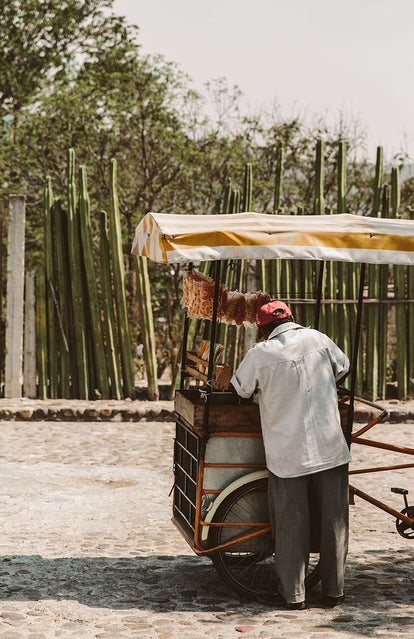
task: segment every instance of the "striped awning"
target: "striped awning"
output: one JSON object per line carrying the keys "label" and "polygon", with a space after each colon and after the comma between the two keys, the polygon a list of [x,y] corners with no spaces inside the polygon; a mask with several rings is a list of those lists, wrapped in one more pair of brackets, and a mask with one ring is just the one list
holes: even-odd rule
{"label": "striped awning", "polygon": [[291,259],[400,264],[414,265],[414,220],[374,218],[348,214],[288,216],[246,212],[232,215],[184,215],[148,213],[137,227],[132,249],[132,254],[145,256],[156,262],[167,263],[178,263],[230,259]]}

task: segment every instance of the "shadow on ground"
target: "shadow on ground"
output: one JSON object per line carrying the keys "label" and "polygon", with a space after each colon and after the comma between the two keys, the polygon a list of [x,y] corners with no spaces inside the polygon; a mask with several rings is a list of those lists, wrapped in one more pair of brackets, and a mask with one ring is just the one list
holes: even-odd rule
{"label": "shadow on ground", "polygon": [[[59,600],[74,600],[91,607],[118,609],[143,609],[155,612],[185,611],[194,612],[205,611],[220,612],[234,608],[260,612],[267,609],[260,604],[252,602],[242,602],[228,590],[215,572],[210,560],[189,556],[154,556],[111,558],[98,557],[82,558],[62,558],[46,559],[39,556],[5,556],[0,559],[0,601],[36,601],[44,599]],[[412,623],[414,592],[413,561],[412,548],[401,551],[365,551],[361,556],[349,559],[347,573],[347,596],[345,604],[340,608],[334,620],[336,629],[357,624],[360,635],[371,636],[374,628],[400,628],[403,632]],[[321,590],[317,587],[309,596],[309,608],[317,608]]]}

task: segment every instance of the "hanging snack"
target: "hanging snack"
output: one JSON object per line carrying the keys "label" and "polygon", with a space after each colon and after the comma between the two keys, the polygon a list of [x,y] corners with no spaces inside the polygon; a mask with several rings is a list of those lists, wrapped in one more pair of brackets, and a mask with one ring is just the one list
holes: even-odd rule
{"label": "hanging snack", "polygon": [[[218,300],[217,319],[227,324],[234,324],[238,326],[242,324],[251,326],[255,324],[255,316],[258,309],[264,304],[268,303],[271,299],[269,295],[264,293],[242,293],[238,291],[229,291],[220,283]],[[184,276],[182,305],[187,308],[188,318],[212,319],[213,315],[215,284],[213,279],[194,270]]]}
{"label": "hanging snack", "polygon": [[[215,285],[214,280],[195,271],[184,276],[184,291],[182,303],[187,309],[189,318],[206,319],[212,319],[213,315],[214,299]],[[218,310],[218,318],[220,319],[223,315],[227,299],[227,290],[220,283],[219,287]]]}
{"label": "hanging snack", "polygon": [[245,324],[251,325],[255,325],[255,319],[257,310],[263,305],[268,303],[271,299],[270,294],[260,293],[256,293],[246,294],[246,311]]}
{"label": "hanging snack", "polygon": [[192,301],[193,291],[193,285],[196,280],[200,279],[201,275],[200,275],[195,271],[186,274],[183,279],[183,290],[182,305],[188,309]]}
{"label": "hanging snack", "polygon": [[246,298],[244,294],[240,293],[237,297],[233,320],[236,325],[239,326],[245,321],[246,317]]}

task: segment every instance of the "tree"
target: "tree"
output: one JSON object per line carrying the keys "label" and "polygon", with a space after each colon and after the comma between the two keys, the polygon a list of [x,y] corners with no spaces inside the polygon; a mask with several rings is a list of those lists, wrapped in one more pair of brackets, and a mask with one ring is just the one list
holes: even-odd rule
{"label": "tree", "polygon": [[0,119],[9,116],[14,119],[23,107],[33,104],[43,91],[52,86],[54,80],[66,72],[68,66],[80,64],[83,55],[94,53],[97,48],[97,43],[110,45],[115,37],[128,38],[132,31],[130,27],[126,27],[125,19],[106,14],[112,6],[114,0],[0,0],[0,11],[2,18],[0,30],[2,43],[2,49],[0,53],[0,66],[2,74],[2,81],[0,91]]}

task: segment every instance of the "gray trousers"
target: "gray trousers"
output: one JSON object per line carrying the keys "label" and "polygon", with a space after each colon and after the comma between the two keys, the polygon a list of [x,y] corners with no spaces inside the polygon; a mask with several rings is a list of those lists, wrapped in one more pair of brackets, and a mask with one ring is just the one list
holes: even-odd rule
{"label": "gray trousers", "polygon": [[275,566],[280,585],[280,592],[287,602],[300,602],[305,600],[305,587],[304,582],[309,560],[311,518],[318,526],[318,543],[320,554],[320,571],[323,594],[334,597],[343,596],[345,563],[348,547],[348,519],[349,505],[348,482],[348,464],[324,471],[293,478],[280,478],[269,472],[269,507],[271,522],[275,540]]}

